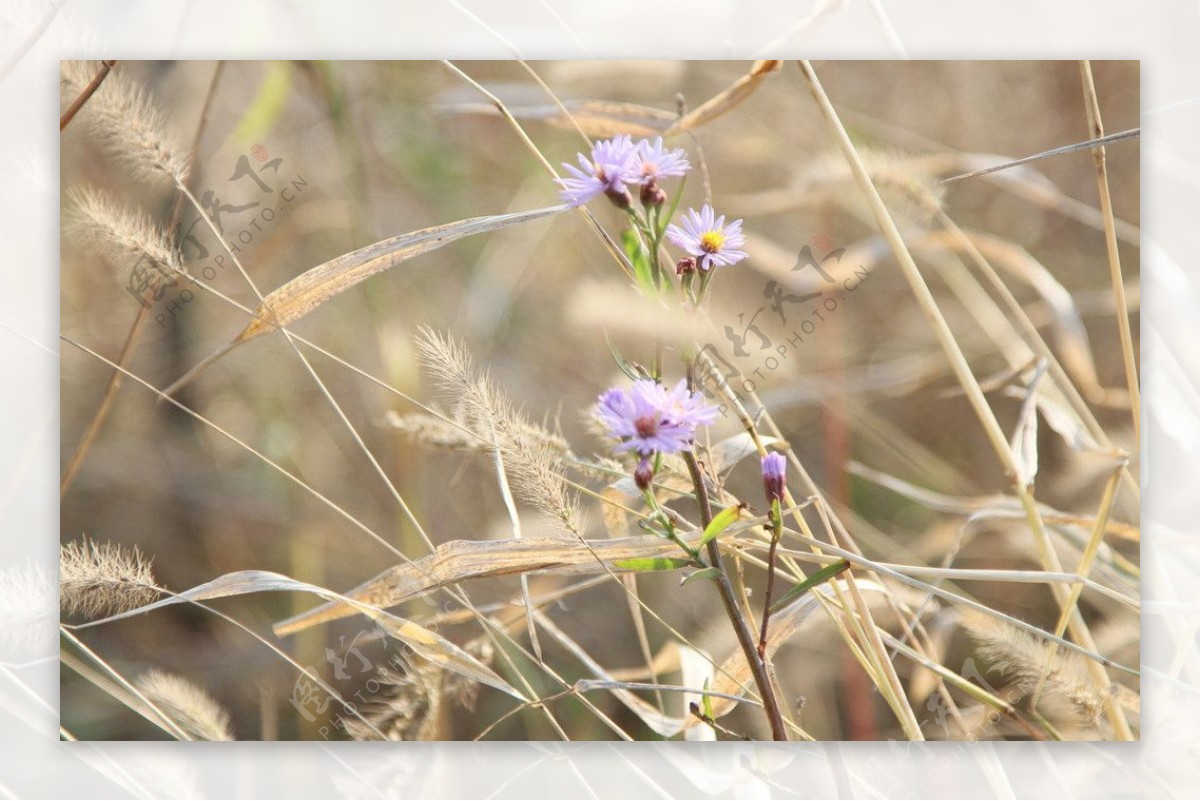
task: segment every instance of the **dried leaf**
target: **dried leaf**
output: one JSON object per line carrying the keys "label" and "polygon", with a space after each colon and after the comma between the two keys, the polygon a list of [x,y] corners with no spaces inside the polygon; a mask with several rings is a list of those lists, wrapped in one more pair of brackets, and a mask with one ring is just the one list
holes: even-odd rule
{"label": "dried leaf", "polygon": [[280,326],[286,326],[366,279],[459,239],[554,215],[570,207],[560,205],[530,211],[470,218],[419,230],[383,240],[335,258],[308,270],[267,295],[255,313],[255,318],[238,336],[209,355],[163,391],[168,397],[191,381],[204,369],[241,344]]}
{"label": "dried leaf", "polygon": [[1041,360],[1026,390],[1026,396],[1017,421],[1012,438],[1011,445],[1017,477],[1025,486],[1031,486],[1034,482],[1038,469],[1038,448],[1037,444],[1038,420],[1036,399],[1038,394],[1038,385],[1047,367],[1046,362]]}
{"label": "dried leaf", "polygon": [[[758,450],[754,440],[748,432],[744,431],[720,441],[711,447],[710,452],[714,468],[718,472],[722,473],[731,469],[742,460],[752,455],[757,455]],[[765,448],[783,442],[779,438],[760,435],[759,439]]]}
{"label": "dried leaf", "polygon": [[390,238],[337,257],[309,270],[267,295],[256,313],[257,317],[238,337],[238,341],[245,341],[271,330],[278,325],[285,326],[307,314],[325,302],[368,278],[415,257],[432,251],[459,239],[554,215],[568,208],[565,204],[531,211],[476,217],[431,227]]}
{"label": "dried leaf", "polygon": [[[678,545],[648,535],[615,539],[578,541],[574,539],[542,538],[510,539],[486,541],[460,540],[442,544],[431,554],[409,563],[392,567],[346,593],[349,599],[381,608],[388,608],[451,583],[477,578],[532,573],[578,574],[621,570],[613,565],[618,560],[655,557],[678,554]],[[275,624],[276,635],[286,636],[319,624],[353,615],[356,609],[335,601]],[[686,541],[697,539],[699,532],[681,537]]]}
{"label": "dried leaf", "polygon": [[[1007,240],[977,231],[967,231],[969,238],[989,262],[1016,277],[1038,293],[1052,314],[1054,344],[1063,367],[1079,387],[1085,397],[1093,398],[1103,396],[1105,392],[1099,381],[1086,328],[1070,293],[1046,266],[1042,264],[1023,248]],[[957,251],[959,244],[949,232],[935,232],[928,235],[917,247]]]}
{"label": "dried leaf", "polygon": [[[574,100],[564,100],[563,105],[570,117],[556,104],[526,104],[506,102],[505,106],[515,119],[542,121],[560,128],[575,130],[576,126],[591,138],[604,139],[619,135],[646,137],[661,135],[677,118],[677,114],[640,104],[590,99]],[[450,113],[498,116],[499,112],[494,105],[480,101],[440,105],[439,110]]]}
{"label": "dried leaf", "polygon": [[169,605],[271,591],[291,591],[308,592],[337,603],[350,614],[357,612],[366,616],[377,624],[390,636],[408,645],[419,655],[435,665],[497,689],[523,701],[525,697],[487,667],[448,640],[418,624],[391,614],[364,602],[276,573],[264,571],[239,571],[220,576],[214,580],[173,596],[136,609],[77,627],[83,628],[146,613]]}
{"label": "dried leaf", "polygon": [[664,135],[669,135],[680,131],[693,130],[722,115],[739,104],[756,91],[760,84],[771,74],[780,70],[782,62],[777,60],[761,60],[755,62],[747,75],[743,76],[727,89],[707,101],[687,114],[667,130]]}

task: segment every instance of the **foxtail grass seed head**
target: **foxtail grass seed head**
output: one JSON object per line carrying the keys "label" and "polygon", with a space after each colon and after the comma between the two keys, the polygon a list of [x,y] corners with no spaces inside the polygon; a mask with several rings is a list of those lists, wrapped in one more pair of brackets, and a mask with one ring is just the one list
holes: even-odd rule
{"label": "foxtail grass seed head", "polygon": [[0,570],[0,661],[16,663],[30,661],[52,654],[56,646],[58,615],[55,605],[54,587],[38,564],[16,565]]}
{"label": "foxtail grass seed head", "polygon": [[183,730],[197,740],[208,741],[234,741],[228,713],[202,689],[184,678],[157,670],[152,670],[136,679],[136,685],[139,691]]}
{"label": "foxtail grass seed head", "polygon": [[761,462],[762,472],[762,481],[765,495],[768,505],[778,502],[782,503],[786,479],[786,459],[782,454],[773,452],[762,458]]}
{"label": "foxtail grass seed head", "polygon": [[[114,70],[87,103],[80,115],[87,123],[90,131],[108,151],[143,178],[164,179],[182,184],[187,178],[190,167],[190,156],[170,132],[167,118],[142,88]],[[83,92],[96,74],[95,62],[69,61],[62,64],[62,83],[64,92],[72,101]]]}
{"label": "foxtail grass seed head", "polygon": [[1010,678],[1022,692],[1032,695],[1041,687],[1039,706],[1042,712],[1053,719],[1088,725],[1096,724],[1102,714],[1105,702],[1113,690],[1108,686],[1097,686],[1089,674],[1086,666],[1077,654],[1053,648],[1023,630],[974,610],[966,610],[962,617],[963,624],[978,646],[978,655],[991,664],[992,669]]}
{"label": "foxtail grass seed head", "polygon": [[78,542],[60,546],[60,608],[64,613],[90,618],[121,613],[144,605],[154,600],[159,593],[149,563],[136,548],[126,548],[110,543],[98,543],[84,538]]}
{"label": "foxtail grass seed head", "polygon": [[181,265],[178,252],[171,246],[168,238],[144,212],[123,206],[104,192],[88,187],[74,187],[69,192],[68,224],[82,239],[119,259],[139,260],[157,276],[157,280],[174,280]]}
{"label": "foxtail grass seed head", "polygon": [[742,229],[742,220],[738,219],[726,225],[724,215],[717,217],[711,207],[706,204],[700,210],[690,209],[683,217],[680,225],[671,224],[666,231],[666,236],[674,244],[696,259],[699,271],[703,273],[717,266],[730,266],[746,258],[748,254],[738,248],[744,247],[746,241]]}
{"label": "foxtail grass seed head", "polygon": [[638,183],[640,178],[638,158],[639,150],[627,134],[608,140],[597,141],[592,148],[590,158],[581,153],[576,155],[580,164],[579,168],[563,162],[563,167],[571,177],[556,179],[561,187],[560,195],[563,201],[573,206],[579,206],[604,193],[619,208],[626,209],[630,207],[632,200],[626,185]]}

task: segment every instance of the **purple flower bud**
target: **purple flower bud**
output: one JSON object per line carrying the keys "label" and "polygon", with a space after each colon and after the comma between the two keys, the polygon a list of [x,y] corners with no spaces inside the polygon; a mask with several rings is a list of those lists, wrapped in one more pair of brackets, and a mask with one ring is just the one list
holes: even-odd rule
{"label": "purple flower bud", "polygon": [[623,210],[629,209],[632,204],[632,198],[628,190],[623,187],[605,189],[605,194],[614,205]]}
{"label": "purple flower bud", "polygon": [[682,276],[688,274],[696,273],[697,267],[696,260],[691,257],[686,257],[677,262],[676,269],[677,275]]}
{"label": "purple flower bud", "polygon": [[655,180],[652,179],[643,185],[640,192],[640,199],[643,206],[661,206],[667,201],[667,193],[659,186]]}
{"label": "purple flower bud", "polygon": [[639,462],[634,473],[635,482],[638,488],[644,491],[650,488],[653,477],[653,472],[648,458],[642,458]]}
{"label": "purple flower bud", "polygon": [[786,478],[786,459],[782,454],[773,452],[762,458],[762,480],[767,503],[772,504],[777,500],[782,502]]}

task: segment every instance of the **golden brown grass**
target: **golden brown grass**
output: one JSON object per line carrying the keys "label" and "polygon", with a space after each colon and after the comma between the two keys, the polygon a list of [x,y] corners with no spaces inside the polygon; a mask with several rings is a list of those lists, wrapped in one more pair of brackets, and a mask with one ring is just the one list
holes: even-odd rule
{"label": "golden brown grass", "polygon": [[[299,670],[324,698],[365,688],[369,705],[334,729],[355,739],[607,738],[768,736],[764,708],[781,708],[774,735],[802,739],[847,737],[1133,738],[1138,580],[1136,457],[1137,383],[1130,383],[1129,258],[1124,162],[1097,160],[1102,209],[1078,208],[1076,162],[1054,162],[1055,191],[1028,175],[1003,184],[1004,170],[940,187],[938,177],[975,168],[979,159],[940,145],[919,157],[848,134],[842,95],[879,102],[878,115],[905,118],[864,83],[867,66],[700,65],[681,115],[630,85],[603,99],[575,96],[543,65],[431,65],[390,76],[410,106],[398,161],[352,133],[327,146],[339,167],[305,162],[322,200],[297,207],[248,248],[219,244],[212,209],[197,197],[228,170],[205,163],[197,181],[167,117],[120,64],[81,108],[62,172],[72,194],[74,226],[64,244],[64,287],[90,286],[89,305],[64,307],[64,341],[80,347],[65,363],[64,381],[82,387],[90,364],[131,379],[111,421],[94,425],[64,487],[64,527],[96,508],[105,527],[124,519],[173,585],[196,586],[125,626],[64,627],[64,673],[179,739],[217,739],[266,728],[238,685],[215,687],[234,723],[200,689],[174,676],[128,681],[116,667],[147,638],[180,638],[179,607],[196,608],[207,626],[295,633],[319,620],[376,621],[307,631],[286,648],[257,633],[227,657],[282,686],[276,705],[289,736],[312,736],[332,713],[308,722],[287,699]],[[729,585],[628,571],[621,561],[679,552],[645,529],[655,515],[585,420],[596,394],[621,378],[609,348],[648,366],[725,337],[763,303],[764,278],[798,294],[814,287],[792,269],[798,246],[825,230],[870,272],[868,288],[845,296],[815,342],[753,387],[733,380],[708,387],[730,413],[690,461],[667,460],[654,491],[687,543],[696,543],[708,515],[742,501],[753,508],[709,549],[728,570]],[[752,259],[725,274],[703,315],[676,314],[654,298],[629,301],[630,260],[616,242],[621,220],[600,207],[558,217],[547,176],[586,133],[679,130],[701,173],[687,191],[747,219]],[[140,258],[167,276],[186,269],[152,202],[120,179],[167,177],[229,269],[187,263],[195,304],[116,361],[105,354],[135,311],[125,292],[79,270],[98,249],[118,273]],[[159,596],[141,553],[88,542],[64,546],[63,610],[89,619],[136,609]],[[779,562],[776,595],[839,559],[850,571],[771,617],[763,665],[731,635],[740,626],[757,633],[767,566]],[[752,459],[771,446],[788,455],[791,473],[778,552],[771,551]],[[371,665],[399,644],[418,645],[407,667],[347,678],[332,669],[364,631]],[[452,135],[428,137],[424,113],[438,89],[460,84],[483,102],[442,104]],[[351,204],[334,180],[344,165],[389,164]],[[1019,704],[966,671],[976,654],[1021,692]],[[1055,240],[1025,234],[1004,216],[1087,229]],[[276,136],[301,151],[313,121],[342,113],[335,104]],[[64,66],[67,104],[94,79],[94,65]],[[1111,312],[1083,312],[1079,292],[1117,290]],[[116,502],[163,483],[176,507]],[[328,604],[307,617],[308,600],[282,605],[266,589],[314,593]],[[508,103],[503,79],[525,81],[545,102]],[[246,93],[252,73],[228,68],[220,93]],[[759,319],[774,347],[790,334],[768,309]],[[713,718],[691,715],[681,697],[703,699],[708,680]],[[89,418],[89,393],[65,393],[73,420]],[[117,158],[79,181],[93,145]],[[172,118],[201,99],[188,91],[169,95]],[[1107,256],[1112,279],[1098,285],[1084,268]],[[1017,119],[1001,147],[1028,154]],[[233,127],[227,108],[206,121],[220,137]],[[920,712],[926,702],[946,709],[945,729]],[[505,206],[516,185],[542,202]],[[356,113],[394,124],[383,107],[358,106]],[[980,726],[980,709],[1001,714],[1004,728]],[[137,725],[111,712],[105,725],[133,733]],[[1093,87],[1085,118],[1101,134]],[[355,236],[328,223],[357,216]],[[394,178],[424,173],[421,192]],[[458,157],[466,176],[438,173]],[[1114,337],[1097,333],[1115,311]],[[855,267],[829,264],[842,282]],[[112,461],[134,469],[119,483]]]}

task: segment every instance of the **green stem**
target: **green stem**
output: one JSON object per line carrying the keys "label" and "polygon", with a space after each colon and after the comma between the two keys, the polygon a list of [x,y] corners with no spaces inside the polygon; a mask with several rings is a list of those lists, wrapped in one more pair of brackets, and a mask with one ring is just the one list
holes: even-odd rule
{"label": "green stem", "polygon": [[759,657],[765,662],[767,658],[766,654],[768,629],[776,572],[776,551],[782,535],[782,513],[780,501],[776,499],[772,501],[771,511],[772,535],[768,557],[768,571],[758,648]]}
{"label": "green stem", "polygon": [[669,540],[678,545],[690,558],[696,562],[698,567],[706,567],[700,559],[698,550],[690,546],[678,536],[673,522],[668,514],[660,507],[651,487],[642,492],[653,514],[653,518],[661,522]]}
{"label": "green stem", "polygon": [[[775,694],[764,660],[758,654],[751,629],[737,603],[736,595],[726,570],[717,540],[713,539],[706,544],[710,565],[718,570],[716,581],[722,601],[757,686],[770,726],[774,741],[787,741],[788,737],[778,699]],[[683,454],[694,485],[703,528],[707,528],[712,520],[712,512],[702,474],[694,453],[688,451]]]}

